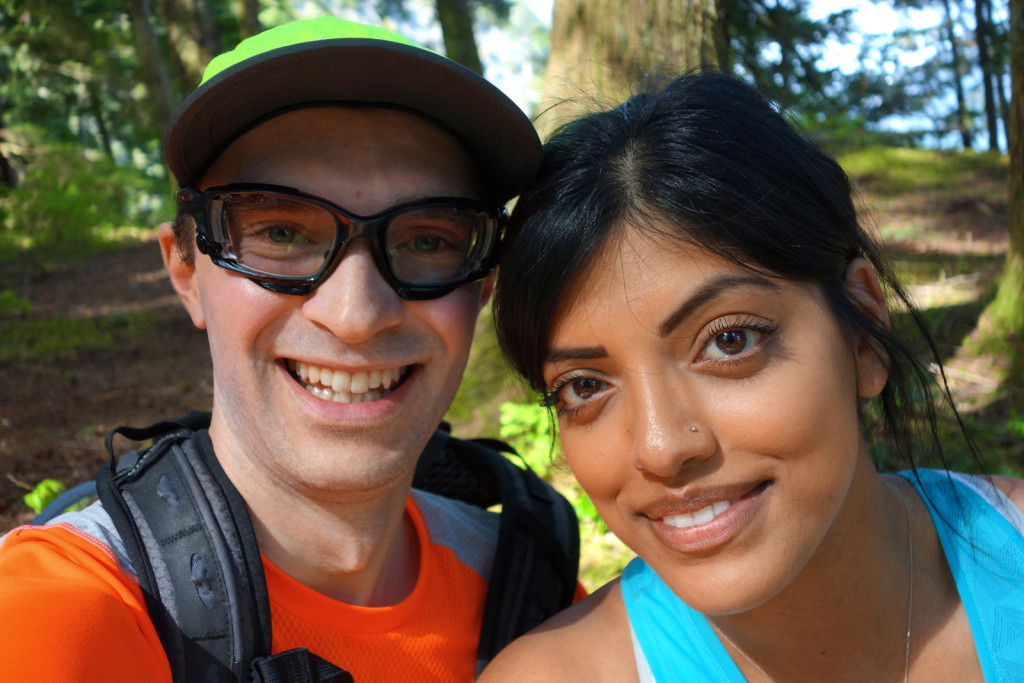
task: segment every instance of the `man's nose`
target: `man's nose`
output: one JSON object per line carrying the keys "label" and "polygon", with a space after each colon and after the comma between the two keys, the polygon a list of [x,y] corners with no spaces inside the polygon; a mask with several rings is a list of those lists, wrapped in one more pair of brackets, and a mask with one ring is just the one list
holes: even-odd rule
{"label": "man's nose", "polygon": [[365,341],[377,333],[401,322],[405,313],[405,303],[383,277],[374,261],[370,246],[364,239],[356,239],[347,246],[333,272],[307,297],[301,309],[309,320],[327,329],[344,342],[354,344]]}

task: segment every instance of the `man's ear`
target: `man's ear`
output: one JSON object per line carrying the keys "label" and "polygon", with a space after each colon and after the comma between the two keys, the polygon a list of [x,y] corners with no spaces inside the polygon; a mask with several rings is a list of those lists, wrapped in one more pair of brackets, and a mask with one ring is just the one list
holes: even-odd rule
{"label": "man's ear", "polygon": [[205,317],[203,312],[194,264],[188,264],[182,258],[173,229],[171,222],[164,222],[159,227],[158,236],[164,263],[172,285],[178,294],[196,327],[205,330]]}
{"label": "man's ear", "polygon": [[[846,289],[860,310],[866,315],[874,319],[881,328],[889,329],[890,321],[885,298],[874,269],[866,259],[858,256],[849,263],[845,275]],[[889,357],[886,351],[875,341],[869,337],[859,335],[854,349],[857,372],[858,395],[863,398],[871,398],[879,394],[884,387],[888,378]]]}
{"label": "man's ear", "polygon": [[493,292],[493,290],[497,274],[497,270],[493,269],[482,281],[480,293],[480,305],[482,309],[489,301]]}

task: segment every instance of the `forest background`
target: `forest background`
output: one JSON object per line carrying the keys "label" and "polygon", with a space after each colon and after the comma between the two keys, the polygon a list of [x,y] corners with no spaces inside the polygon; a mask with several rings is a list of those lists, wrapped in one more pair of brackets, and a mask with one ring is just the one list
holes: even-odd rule
{"label": "forest background", "polygon": [[[894,32],[872,33],[854,22],[854,8],[830,10],[827,0],[556,0],[542,18],[522,0],[0,0],[0,474],[0,530],[31,520],[37,507],[61,488],[91,479],[104,460],[103,435],[120,424],[142,425],[211,405],[210,360],[203,334],[193,329],[163,275],[154,227],[173,216],[172,188],[159,147],[170,112],[199,81],[207,60],[248,35],[295,18],[329,14],[388,25],[492,78],[530,111],[543,135],[583,110],[621,102],[647,73],[676,73],[707,64],[737,73],[774,98],[808,134],[841,160],[860,192],[861,208],[910,287],[938,346],[962,418],[992,472],[1024,474],[1024,98],[1024,0],[884,0],[901,19]],[[481,320],[466,379],[448,415],[457,435],[495,435],[513,442],[528,463],[564,491],[576,506],[584,531],[584,580],[592,588],[617,573],[630,554],[610,536],[560,461],[550,417],[512,376],[500,358],[486,313]],[[953,466],[972,469],[970,447],[957,439],[957,416],[942,412],[938,428]]]}

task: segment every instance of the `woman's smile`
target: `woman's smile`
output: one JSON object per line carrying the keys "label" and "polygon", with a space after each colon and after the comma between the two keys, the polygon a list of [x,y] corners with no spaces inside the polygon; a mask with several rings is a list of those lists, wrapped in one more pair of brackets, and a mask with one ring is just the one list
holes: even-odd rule
{"label": "woman's smile", "polygon": [[770,483],[764,482],[754,487],[744,494],[736,497],[717,500],[691,512],[682,512],[671,514],[643,514],[651,522],[653,533],[668,547],[676,552],[692,554],[711,551],[719,545],[724,544],[743,531],[744,526],[757,512]]}

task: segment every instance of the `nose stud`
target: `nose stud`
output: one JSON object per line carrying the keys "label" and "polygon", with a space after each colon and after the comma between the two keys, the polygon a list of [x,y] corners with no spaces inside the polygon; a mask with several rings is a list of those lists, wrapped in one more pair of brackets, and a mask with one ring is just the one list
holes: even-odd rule
{"label": "nose stud", "polygon": [[695,426],[690,426],[689,430],[691,433],[695,433],[698,432],[698,428]]}

